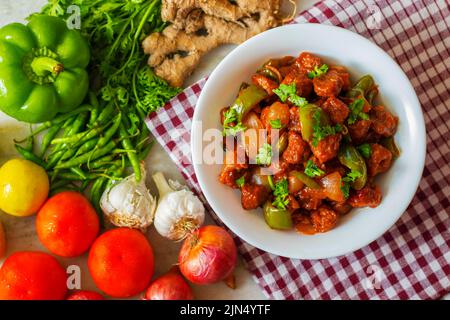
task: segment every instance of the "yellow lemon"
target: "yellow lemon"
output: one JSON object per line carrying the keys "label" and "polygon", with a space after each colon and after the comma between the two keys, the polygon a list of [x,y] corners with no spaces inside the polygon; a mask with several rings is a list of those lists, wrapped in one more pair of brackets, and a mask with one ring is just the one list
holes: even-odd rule
{"label": "yellow lemon", "polygon": [[9,214],[16,216],[28,216],[36,213],[47,199],[49,190],[49,180],[46,171],[41,167],[30,161],[21,159],[12,159],[4,164],[0,169],[0,209]]}

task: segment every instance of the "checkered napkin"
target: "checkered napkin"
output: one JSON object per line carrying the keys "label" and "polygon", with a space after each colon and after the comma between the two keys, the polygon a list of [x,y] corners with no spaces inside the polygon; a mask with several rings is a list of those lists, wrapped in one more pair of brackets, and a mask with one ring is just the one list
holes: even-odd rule
{"label": "checkered napkin", "polygon": [[[416,195],[407,210],[393,227],[381,237],[367,246],[350,254],[335,258],[320,260],[294,260],[273,255],[255,248],[235,237],[236,242],[247,267],[268,298],[279,299],[437,299],[450,291],[450,185],[450,91],[450,16],[448,0],[427,1],[413,0],[394,1],[326,0],[299,15],[294,22],[299,23],[321,23],[339,26],[354,31],[376,43],[398,62],[412,83],[419,97],[425,117],[427,134],[427,154],[424,172]],[[190,160],[190,137],[191,121],[196,103],[206,78],[185,90],[148,119],[148,126],[152,133],[178,166],[191,188],[202,195]]]}

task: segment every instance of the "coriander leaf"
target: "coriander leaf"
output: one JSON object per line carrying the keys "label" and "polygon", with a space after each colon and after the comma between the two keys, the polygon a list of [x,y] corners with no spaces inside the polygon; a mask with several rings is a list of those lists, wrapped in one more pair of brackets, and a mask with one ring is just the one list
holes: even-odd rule
{"label": "coriander leaf", "polygon": [[304,173],[311,178],[320,176],[324,174],[325,172],[317,167],[312,160],[308,160],[305,168]]}
{"label": "coriander leaf", "polygon": [[241,177],[235,180],[236,185],[240,188],[242,188],[244,186],[245,182],[245,176],[241,176]]}
{"label": "coriander leaf", "polygon": [[272,128],[275,129],[281,129],[282,127],[281,120],[279,119],[275,119],[277,120],[270,120],[269,122]]}
{"label": "coriander leaf", "polygon": [[279,209],[286,209],[288,204],[289,204],[289,197],[288,199],[289,192],[288,187],[288,183],[287,179],[282,179],[275,184],[275,189],[273,193],[275,197],[275,198],[272,204],[273,205]]}
{"label": "coriander leaf", "polygon": [[269,165],[271,164],[272,152],[272,148],[270,144],[265,143],[260,147],[255,159],[256,160],[256,164],[261,165]]}
{"label": "coriander leaf", "polygon": [[[238,119],[236,110],[232,108],[230,108],[224,113],[223,134],[225,136],[231,136],[229,135],[235,136],[238,132],[243,131],[247,128],[241,123],[238,123],[237,120]],[[235,124],[233,125],[230,124]]]}
{"label": "coriander leaf", "polygon": [[365,113],[363,111],[364,103],[364,99],[360,98],[355,100],[349,105],[349,108],[350,112],[348,120],[348,124],[353,124],[359,119],[368,120],[369,116]]}
{"label": "coriander leaf", "polygon": [[284,84],[280,84],[280,86],[272,91],[279,97],[282,102],[285,102],[292,94],[296,94],[296,86],[294,82],[292,82],[292,83],[288,85]]}
{"label": "coriander leaf", "polygon": [[241,123],[238,124],[234,126],[224,126],[223,136],[236,136],[238,132],[244,131],[247,128]]}
{"label": "coriander leaf", "polygon": [[308,104],[308,101],[306,99],[295,94],[296,95],[292,95],[289,97],[289,101],[293,104],[299,107],[302,107]]}
{"label": "coriander leaf", "polygon": [[320,67],[316,66],[315,65],[314,70],[308,73],[308,77],[311,79],[312,79],[328,72],[329,66],[326,64],[322,64]]}
{"label": "coriander leaf", "polygon": [[354,182],[357,178],[361,177],[363,175],[358,171],[353,171],[353,170],[349,172],[346,177],[348,178],[350,182]]}
{"label": "coriander leaf", "polygon": [[370,157],[372,153],[372,149],[369,143],[365,143],[356,147],[356,149],[360,152],[363,157],[367,159],[370,158]]}
{"label": "coriander leaf", "polygon": [[297,91],[295,82],[292,82],[292,83],[288,85],[284,84],[280,84],[278,88],[273,90],[274,93],[279,97],[282,102],[284,102],[287,100],[293,104],[299,107],[301,107],[309,103],[308,102],[305,98],[304,98],[297,95]]}
{"label": "coriander leaf", "polygon": [[317,110],[312,116],[313,120],[313,134],[312,145],[316,147],[321,140],[325,139],[328,135],[333,135],[341,131],[342,131],[342,125],[338,124],[334,126],[326,125],[322,126],[321,123],[321,110]]}
{"label": "coriander leaf", "polygon": [[224,114],[224,120],[223,124],[224,126],[236,121],[237,121],[237,113],[235,109],[231,108],[229,108]]}
{"label": "coriander leaf", "polygon": [[340,188],[346,200],[349,196],[350,190],[350,184],[349,182],[344,180],[346,178],[344,178],[341,180],[342,184]]}
{"label": "coriander leaf", "polygon": [[342,184],[341,187],[341,191],[343,192],[344,196],[347,199],[349,197],[350,187],[352,182],[353,182],[358,178],[362,176],[362,175],[360,172],[351,170],[344,178],[341,179]]}

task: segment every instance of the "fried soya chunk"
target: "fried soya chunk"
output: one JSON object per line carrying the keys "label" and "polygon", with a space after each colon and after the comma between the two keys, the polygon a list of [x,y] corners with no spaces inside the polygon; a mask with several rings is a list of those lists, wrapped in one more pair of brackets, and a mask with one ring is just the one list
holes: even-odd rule
{"label": "fried soya chunk", "polygon": [[390,168],[392,161],[392,153],[386,148],[379,144],[373,143],[370,144],[372,152],[370,157],[367,161],[368,171],[369,175],[373,177],[374,176],[380,173],[386,172]]}
{"label": "fried soya chunk", "polygon": [[308,235],[312,235],[316,233],[315,227],[312,223],[310,216],[299,213],[296,213],[292,215],[293,223],[297,232]]}
{"label": "fried soya chunk", "polygon": [[269,95],[273,95],[273,90],[277,88],[279,86],[277,82],[263,75],[259,74],[256,74],[252,76],[252,81],[255,85],[260,87],[266,91]]}
{"label": "fried soya chunk", "polygon": [[323,103],[321,107],[327,112],[330,117],[331,121],[336,124],[337,123],[338,123],[342,124],[348,116],[349,114],[349,109],[347,105],[342,101],[334,96],[331,96]]}
{"label": "fried soya chunk", "polygon": [[365,186],[362,190],[357,190],[349,197],[348,202],[351,206],[355,208],[367,207],[375,208],[380,204],[382,197],[380,188],[377,186],[373,187],[369,186]]}
{"label": "fried soya chunk", "polygon": [[248,164],[246,164],[244,159],[238,159],[238,152],[235,150],[227,150],[225,154],[225,158],[223,167],[221,172],[219,176],[219,181],[223,184],[227,185],[233,188],[239,188],[234,181],[239,178],[243,175],[243,171],[248,168]]}
{"label": "fried soya chunk", "polygon": [[338,216],[335,211],[327,206],[323,205],[316,210],[311,213],[311,220],[316,232],[321,233],[326,232],[334,228],[337,224]]}
{"label": "fried soya chunk", "polygon": [[346,68],[342,66],[338,66],[334,65],[329,67],[329,71],[336,71],[343,83],[342,88],[343,91],[347,91],[349,90],[351,85],[350,80],[350,76]]}
{"label": "fried soya chunk", "polygon": [[314,156],[318,159],[320,163],[324,163],[329,160],[330,160],[336,156],[338,152],[341,139],[342,139],[342,135],[340,133],[328,136],[318,142],[317,146],[313,146],[311,142],[310,146]]}
{"label": "fried soya chunk", "polygon": [[325,164],[321,164],[314,158],[313,157],[313,162],[322,170],[324,171],[326,175],[330,174],[334,172],[338,172],[339,173],[341,177],[345,176],[348,169],[344,166],[342,165],[338,159],[339,158],[335,158],[329,161]]}
{"label": "fried soya chunk", "polygon": [[288,196],[289,202],[288,206],[288,210],[292,212],[293,211],[300,208],[300,204],[299,203],[293,195],[289,194]]}
{"label": "fried soya chunk", "polygon": [[271,175],[273,175],[273,182],[275,183],[281,179],[282,179],[287,177],[287,171],[289,170],[290,164],[285,161],[281,156],[277,160],[276,156],[271,163],[269,167],[266,168]]}
{"label": "fried soya chunk", "polygon": [[317,95],[321,97],[325,97],[338,96],[342,89],[344,85],[344,83],[338,72],[335,70],[331,70],[313,79],[314,90]]}
{"label": "fried soya chunk", "polygon": [[340,215],[344,215],[351,211],[352,207],[352,206],[345,201],[343,202],[332,202],[331,207],[334,211]]}
{"label": "fried soya chunk", "polygon": [[396,131],[398,123],[398,118],[391,113],[383,106],[377,106],[373,108],[371,112],[372,128],[375,132],[385,137],[393,136]]}
{"label": "fried soya chunk", "polygon": [[329,231],[335,227],[337,223],[339,217],[337,213],[332,209],[327,206],[323,205],[316,210],[312,211],[310,216],[302,214],[293,214],[293,222],[297,232],[309,235],[312,235],[316,233],[323,233]]}
{"label": "fried soya chunk", "polygon": [[355,124],[349,125],[348,126],[348,130],[351,138],[354,143],[359,144],[365,141],[368,135],[369,130],[371,126],[371,121],[369,120],[359,120],[354,123]]}
{"label": "fried soya chunk", "polygon": [[295,83],[297,91],[296,92],[298,96],[304,97],[308,97],[311,93],[313,89],[313,85],[312,80],[307,77],[305,73],[301,72],[299,69],[295,68],[291,68],[291,69],[284,79],[283,78],[282,84],[284,84],[288,85],[292,83]]}
{"label": "fried soya chunk", "polygon": [[289,130],[291,130],[297,132],[301,132],[301,124],[299,114],[299,108],[295,106],[290,108],[290,115]]}
{"label": "fried soya chunk", "polygon": [[283,152],[282,157],[286,162],[292,164],[296,164],[300,163],[308,156],[309,152],[307,143],[302,139],[301,135],[294,132],[290,131],[288,135],[288,145],[285,151]]}
{"label": "fried soya chunk", "polygon": [[322,65],[322,61],[320,57],[314,55],[314,54],[307,52],[302,52],[297,59],[296,58],[295,64],[299,70],[300,70],[305,74],[314,70],[315,67],[319,67]]}
{"label": "fried soya chunk", "polygon": [[255,209],[261,206],[265,203],[268,198],[269,194],[269,190],[265,186],[248,183],[249,184],[245,183],[241,190],[241,199],[242,207],[246,210],[250,210]]}

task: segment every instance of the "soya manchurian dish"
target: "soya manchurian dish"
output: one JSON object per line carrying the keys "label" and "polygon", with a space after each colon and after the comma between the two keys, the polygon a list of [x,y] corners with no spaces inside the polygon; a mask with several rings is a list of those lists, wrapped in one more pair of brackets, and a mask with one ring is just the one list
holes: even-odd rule
{"label": "soya manchurian dish", "polygon": [[320,57],[304,51],[297,58],[289,56],[267,61],[252,77],[252,84],[243,83],[234,104],[221,110],[220,116],[223,127],[225,159],[219,181],[227,186],[240,189],[242,206],[246,210],[262,207],[266,223],[272,228],[285,230],[295,228],[299,233],[310,234],[326,232],[335,227],[340,216],[345,215],[353,208],[368,207],[374,208],[380,204],[382,197],[380,189],[374,182],[374,177],[387,171],[399,153],[393,138],[398,124],[398,119],[382,105],[377,104],[375,99],[378,94],[378,88],[371,76],[367,74],[353,84],[345,67],[324,64]]}

